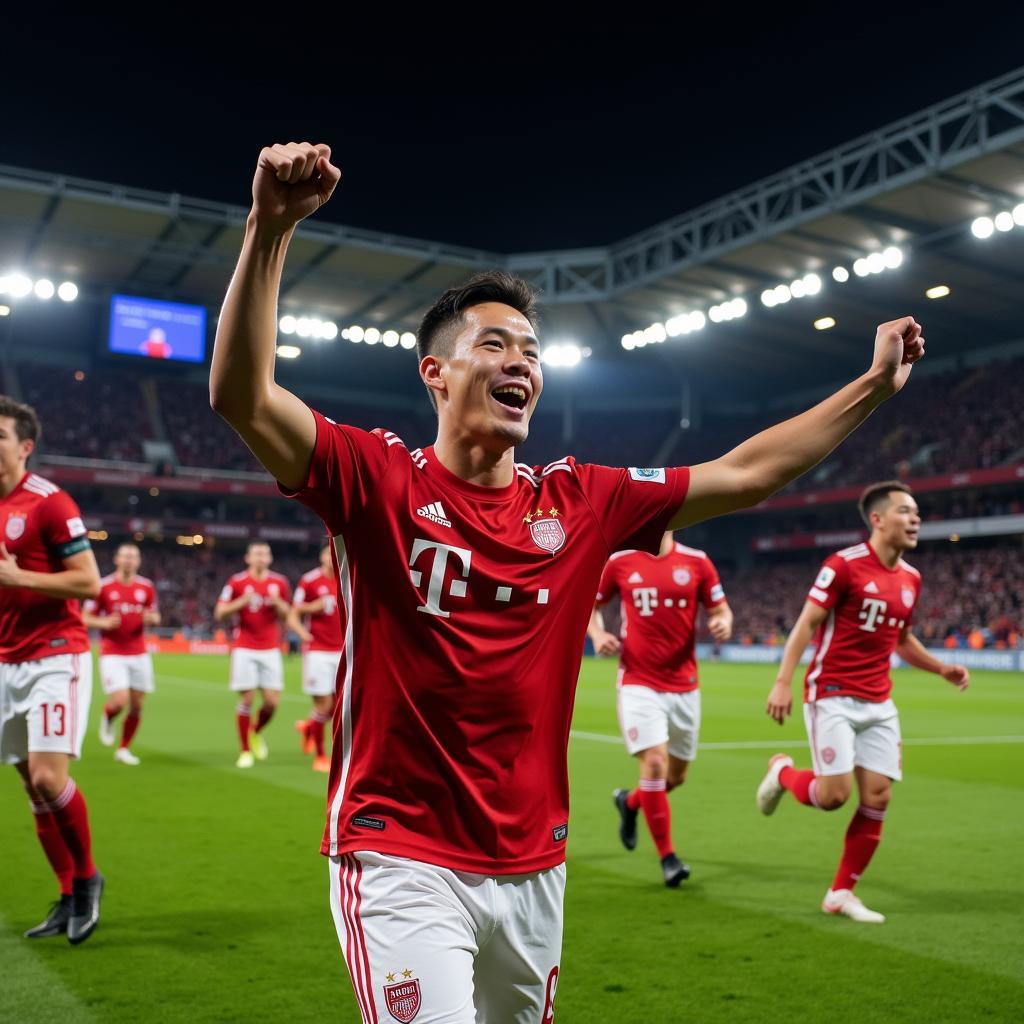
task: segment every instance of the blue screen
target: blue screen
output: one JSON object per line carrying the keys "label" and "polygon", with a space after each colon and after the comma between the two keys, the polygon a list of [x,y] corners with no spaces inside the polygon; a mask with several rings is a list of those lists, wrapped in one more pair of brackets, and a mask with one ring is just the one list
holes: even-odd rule
{"label": "blue screen", "polygon": [[111,300],[110,315],[109,350],[114,353],[133,355],[152,359],[201,363],[205,359],[206,309],[202,307],[122,295],[114,295]]}

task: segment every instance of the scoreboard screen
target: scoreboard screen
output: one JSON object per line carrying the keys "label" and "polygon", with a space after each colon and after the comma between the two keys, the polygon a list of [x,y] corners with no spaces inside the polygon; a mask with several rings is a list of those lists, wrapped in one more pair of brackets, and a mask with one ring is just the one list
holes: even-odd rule
{"label": "scoreboard screen", "polygon": [[159,360],[199,363],[204,362],[206,343],[206,307],[124,295],[113,295],[111,299],[108,344],[110,353],[130,355]]}

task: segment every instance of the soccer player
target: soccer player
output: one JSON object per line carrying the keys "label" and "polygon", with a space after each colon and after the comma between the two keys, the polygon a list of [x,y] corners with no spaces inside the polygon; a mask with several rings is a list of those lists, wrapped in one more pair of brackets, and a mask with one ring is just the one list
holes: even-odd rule
{"label": "soccer player", "polygon": [[66,934],[72,945],[84,942],[98,925],[104,880],[93,861],[86,801],[69,774],[70,759],[79,757],[88,719],[92,674],[87,633],[80,616],[78,601],[97,596],[100,577],[80,513],[70,495],[26,467],[41,432],[34,409],[0,394],[0,761],[16,766],[30,798],[37,834],[60,885],[60,897],[42,923],[24,933],[29,939]]}
{"label": "soccer player", "polygon": [[859,501],[860,514],[871,531],[868,541],[837,552],[825,560],[785,646],[777,678],[768,698],[767,713],[781,725],[792,710],[791,680],[795,669],[812,636],[817,638],[814,654],[804,682],[804,717],[810,743],[813,770],[797,770],[788,754],[774,754],[756,795],[761,813],[772,815],[786,789],[802,804],[830,812],[846,804],[856,780],[859,803],[846,834],[840,866],[822,904],[822,911],[865,923],[883,923],[885,916],[867,908],[853,890],[877,849],[894,782],[902,778],[900,719],[891,696],[890,657],[895,652],[911,666],[939,675],[962,691],[968,687],[969,673],[962,665],[946,665],[929,654],[910,629],[921,586],[920,574],[901,557],[917,546],[921,515],[909,487],[896,480],[869,485]]}
{"label": "soccer player", "polygon": [[[324,752],[324,728],[334,713],[334,693],[341,661],[341,617],[338,613],[338,578],[335,574],[330,545],[325,545],[320,552],[320,568],[308,571],[296,587],[288,623],[305,644],[302,654],[302,692],[313,698],[313,709],[307,721],[294,723],[302,734],[304,754],[313,754],[313,772],[326,772],[331,770],[331,761]],[[305,625],[300,621],[303,615],[306,619]]]}
{"label": "soccer player", "polygon": [[[289,612],[290,585],[285,577],[270,570],[273,555],[266,541],[253,541],[248,544],[244,560],[248,570],[232,576],[223,588],[214,610],[215,621],[220,622],[237,616],[237,623],[232,634],[230,689],[239,693],[236,718],[241,750],[235,766],[245,769],[253,767],[254,759],[267,760],[268,749],[261,733],[274,714],[283,686],[282,633],[281,624]],[[257,688],[261,695],[261,705],[256,723],[252,727],[252,706]]]}
{"label": "soccer player", "polygon": [[[482,274],[442,295],[423,317],[418,334],[419,373],[439,417],[436,443],[411,450],[389,430],[365,431],[328,420],[275,381],[277,300],[286,253],[297,224],[328,201],[340,177],[326,145],[291,143],[261,150],[239,263],[222,308],[211,369],[211,402],[284,489],[321,516],[333,541],[346,626],[322,852],[329,855],[332,911],[364,1020],[420,1018],[453,1022],[551,1020],[558,977],[568,816],[567,741],[584,636],[604,564],[615,549],[658,550],[663,532],[757,503],[815,464],[904,383],[924,348],[920,326],[908,317],[880,326],[870,370],[811,410],[750,439],[721,458],[690,469],[615,469],[560,459],[543,468],[516,464],[513,449],[524,441],[543,386],[533,289],[501,271]],[[528,158],[529,150],[509,142],[508,159]]]}
{"label": "soccer player", "polygon": [[145,646],[144,627],[160,625],[156,590],[151,580],[137,574],[141,564],[140,550],[134,543],[122,543],[114,556],[115,573],[102,578],[99,596],[84,603],[82,611],[84,625],[101,631],[100,677],[107,700],[100,719],[99,738],[106,747],[115,743],[114,720],[127,707],[120,743],[113,758],[121,764],[137,766],[141,761],[129,748],[139,726],[145,695],[154,691],[154,676],[152,659]]}
{"label": "soccer player", "polygon": [[[665,532],[657,557],[642,551],[624,551],[613,554],[604,569],[588,631],[596,651],[602,655],[621,654],[617,686],[618,715],[627,751],[639,760],[639,786],[631,791],[617,789],[612,796],[620,818],[619,837],[627,850],[635,849],[637,813],[642,809],[659,856],[666,886],[674,888],[690,875],[690,867],[679,860],[672,837],[670,809],[667,794],[685,782],[689,765],[696,758],[701,714],[695,646],[697,608],[705,607],[709,631],[716,642],[723,643],[731,637],[733,618],[715,567],[705,552],[675,542],[671,532]],[[621,640],[605,629],[600,608],[617,593],[621,599]]]}

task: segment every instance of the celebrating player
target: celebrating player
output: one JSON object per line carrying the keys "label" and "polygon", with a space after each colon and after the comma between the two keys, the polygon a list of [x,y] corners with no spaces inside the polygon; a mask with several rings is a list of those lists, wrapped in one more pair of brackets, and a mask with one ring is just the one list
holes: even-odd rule
{"label": "celebrating player", "polygon": [[120,763],[134,767],[141,761],[129,748],[139,726],[145,695],[154,691],[154,676],[151,656],[145,649],[144,627],[160,625],[156,588],[149,579],[138,575],[141,559],[139,548],[130,542],[119,545],[114,557],[115,573],[102,578],[99,596],[83,604],[82,615],[85,626],[101,631],[100,677],[107,702],[103,708],[99,729],[100,740],[107,747],[115,743],[113,722],[125,707],[129,708],[123,724],[120,743],[113,757]]}
{"label": "celebrating player", "polygon": [[41,432],[34,409],[0,394],[0,761],[16,766],[30,798],[39,840],[60,884],[60,897],[42,923],[24,934],[35,939],[65,934],[72,945],[86,940],[98,924],[104,879],[93,863],[86,801],[69,774],[69,761],[80,756],[87,725],[92,676],[88,637],[79,612],[78,600],[96,597],[100,574],[76,503],[57,486],[25,468]]}
{"label": "celebrating player", "polygon": [[303,737],[304,753],[314,753],[313,770],[327,772],[330,768],[330,760],[326,757],[324,735],[326,723],[330,721],[334,710],[336,681],[342,652],[341,622],[338,609],[338,587],[329,546],[324,546],[319,555],[320,566],[304,575],[296,588],[288,623],[303,641],[303,692],[311,696],[313,705],[309,719],[295,723]]}
{"label": "celebrating player", "polygon": [[[223,589],[214,610],[215,621],[220,622],[237,615],[237,623],[232,635],[230,689],[239,693],[236,720],[241,750],[235,765],[240,768],[252,768],[255,759],[266,760],[269,751],[261,733],[273,716],[283,687],[282,635],[281,622],[289,613],[290,585],[285,577],[270,570],[272,555],[269,544],[263,541],[251,541],[248,545],[244,559],[248,569],[231,577]],[[255,727],[251,723],[253,699],[257,688],[261,695],[261,705]]]}
{"label": "celebrating player", "polygon": [[847,802],[855,778],[859,795],[858,806],[846,833],[843,854],[835,877],[823,900],[822,911],[866,923],[884,923],[884,915],[867,908],[853,890],[877,848],[894,781],[902,778],[901,735],[898,712],[891,697],[890,658],[894,651],[911,666],[939,675],[962,691],[968,687],[969,673],[964,666],[944,664],[930,655],[910,630],[921,582],[919,572],[903,560],[902,554],[917,547],[920,518],[917,504],[909,489],[897,480],[869,485],[859,501],[860,512],[871,533],[868,541],[834,553],[825,560],[784,649],[778,676],[768,698],[767,713],[781,724],[792,711],[791,681],[794,670],[812,637],[816,635],[816,648],[804,683],[804,716],[810,744],[813,770],[797,770],[788,754],[774,754],[756,796],[761,812],[772,815],[786,789],[803,804],[831,812]]}
{"label": "celebrating player", "polygon": [[[665,533],[657,557],[637,550],[614,553],[603,572],[588,631],[596,651],[602,655],[620,654],[617,694],[619,720],[628,752],[639,760],[640,785],[631,792],[617,788],[612,796],[620,816],[619,837],[627,850],[635,849],[637,813],[642,808],[661,861],[665,885],[674,888],[690,875],[690,867],[678,859],[671,833],[671,819],[667,793],[684,783],[689,765],[696,757],[701,713],[695,648],[697,605],[705,607],[709,631],[716,642],[723,643],[731,637],[733,618],[716,570],[706,553],[675,542],[670,531]],[[605,629],[600,607],[618,593],[621,598],[621,640]]]}
{"label": "celebrating player", "polygon": [[211,402],[283,488],[322,516],[337,554],[346,637],[340,680],[323,852],[331,857],[331,907],[365,1022],[391,1016],[457,1022],[551,1020],[558,975],[568,814],[567,738],[585,631],[604,563],[621,548],[658,551],[663,532],[756,503],[816,463],[904,383],[924,348],[920,327],[909,317],[881,326],[870,371],[810,411],[751,439],[720,459],[689,469],[617,469],[576,463],[570,456],[535,469],[514,462],[543,387],[533,289],[501,271],[482,274],[442,295],[423,317],[418,334],[419,373],[439,417],[434,446],[410,451],[394,433],[342,426],[310,409],[274,379],[278,292],[286,253],[297,223],[329,199],[340,177],[327,146],[291,143],[261,150],[240,260],[222,308],[211,371]]}

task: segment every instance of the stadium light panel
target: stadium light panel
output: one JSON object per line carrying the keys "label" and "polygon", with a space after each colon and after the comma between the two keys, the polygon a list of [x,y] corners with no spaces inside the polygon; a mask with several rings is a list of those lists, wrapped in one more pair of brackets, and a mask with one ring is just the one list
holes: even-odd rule
{"label": "stadium light panel", "polygon": [[975,219],[971,225],[971,230],[975,237],[982,239],[987,239],[994,233],[994,224],[991,218],[986,216],[982,216]]}
{"label": "stadium light panel", "polygon": [[821,277],[814,273],[808,273],[802,279],[803,284],[806,294],[810,296],[816,295],[821,291],[822,285]]}
{"label": "stadium light panel", "polygon": [[886,269],[896,269],[902,264],[904,257],[903,252],[898,248],[894,246],[889,246],[881,254]]}
{"label": "stadium light panel", "polygon": [[297,320],[296,324],[295,333],[302,338],[309,338],[313,333],[313,322],[308,317],[302,317]]}
{"label": "stadium light panel", "polygon": [[874,274],[880,273],[886,269],[886,264],[884,256],[879,251],[871,254],[866,258],[866,263],[869,273]]}
{"label": "stadium light panel", "polygon": [[695,311],[689,314],[689,318],[691,330],[700,330],[704,328],[706,324],[706,319],[704,314],[699,311]]}
{"label": "stadium light panel", "polygon": [[292,345],[278,345],[276,351],[280,357],[287,359],[292,359],[296,358],[301,354],[301,350],[298,346]]}
{"label": "stadium light panel", "polygon": [[635,347],[635,342],[632,334],[627,334],[622,336],[621,341],[622,348],[627,351],[632,351]]}
{"label": "stadium light panel", "polygon": [[1013,208],[1012,215],[1015,224],[1019,226],[1024,226],[1024,203],[1020,203]]}
{"label": "stadium light panel", "polygon": [[861,257],[854,262],[853,269],[855,274],[859,277],[866,277],[870,272],[866,258]]}
{"label": "stadium light panel", "polygon": [[937,299],[948,296],[952,290],[946,285],[937,285],[927,289],[925,293],[926,297],[930,299]]}
{"label": "stadium light panel", "polygon": [[997,214],[994,219],[994,225],[997,230],[1001,232],[1007,232],[1013,229],[1014,225],[1014,219],[1012,213],[1004,211]]}
{"label": "stadium light panel", "polygon": [[416,349],[416,335],[411,332],[403,332],[400,337],[400,343],[402,348],[408,350]]}
{"label": "stadium light panel", "polygon": [[764,306],[771,308],[778,304],[774,289],[764,289],[761,294],[761,301]]}
{"label": "stadium light panel", "polygon": [[297,326],[297,321],[295,317],[291,315],[285,315],[280,318],[279,323],[279,329],[281,333],[288,335],[295,333]]}
{"label": "stadium light panel", "polygon": [[0,317],[7,316],[9,315],[11,311],[9,305],[0,305]]}
{"label": "stadium light panel", "polygon": [[730,302],[733,318],[738,318],[746,315],[748,308],[747,302],[742,297],[737,297]]}
{"label": "stadium light panel", "polygon": [[832,276],[835,281],[839,283],[844,283],[848,281],[850,275],[848,269],[842,266],[836,266],[832,272]]}
{"label": "stadium light panel", "polygon": [[365,333],[363,328],[357,325],[348,327],[348,340],[354,343],[359,343],[363,341]]}
{"label": "stadium light panel", "polygon": [[665,322],[665,326],[666,332],[669,337],[677,337],[689,331],[688,321],[686,315],[678,315],[671,318]]}
{"label": "stadium light panel", "polygon": [[398,347],[400,338],[398,332],[393,330],[386,330],[382,337],[382,341],[385,346],[389,348]]}
{"label": "stadium light panel", "polygon": [[36,281],[34,285],[34,292],[37,297],[42,300],[49,300],[54,296],[56,289],[52,281],[45,278],[41,278]]}
{"label": "stadium light panel", "polygon": [[789,302],[792,296],[790,288],[786,284],[781,284],[775,287],[774,291],[776,302],[780,304]]}
{"label": "stadium light panel", "polygon": [[369,345],[373,345],[379,342],[381,338],[381,332],[375,326],[365,329],[364,338],[365,343]]}
{"label": "stadium light panel", "polygon": [[806,291],[804,283],[802,279],[797,279],[792,281],[789,287],[790,292],[793,298],[801,298],[806,295]]}
{"label": "stadium light panel", "polygon": [[813,325],[816,330],[821,331],[830,329],[836,326],[836,320],[830,316],[821,318],[814,321]]}
{"label": "stadium light panel", "polygon": [[60,299],[65,302],[71,302],[76,300],[79,294],[79,288],[74,282],[66,281],[61,283],[57,290],[57,294]]}
{"label": "stadium light panel", "polygon": [[22,298],[31,293],[33,285],[32,281],[25,275],[18,273],[14,273],[8,276],[8,292],[14,298]]}
{"label": "stadium light panel", "polygon": [[720,305],[713,305],[708,312],[708,318],[714,323],[718,323],[728,318]]}
{"label": "stadium light panel", "polygon": [[582,351],[575,343],[555,343],[542,348],[541,359],[547,365],[554,368],[570,368],[579,364],[582,358]]}
{"label": "stadium light panel", "polygon": [[337,338],[338,334],[338,327],[334,322],[326,321],[321,324],[320,335],[324,340],[333,340]]}

